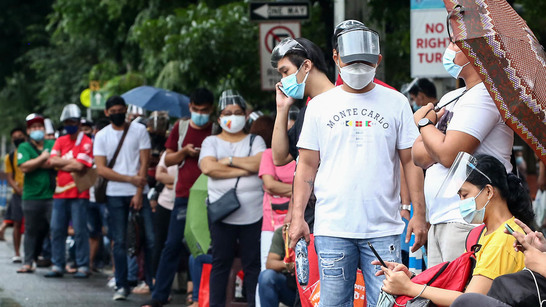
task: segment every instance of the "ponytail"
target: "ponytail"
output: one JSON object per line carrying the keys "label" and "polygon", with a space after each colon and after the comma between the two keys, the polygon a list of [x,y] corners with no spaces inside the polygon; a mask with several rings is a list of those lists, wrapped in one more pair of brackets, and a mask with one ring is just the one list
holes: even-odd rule
{"label": "ponytail", "polygon": [[532,203],[529,195],[527,191],[523,185],[521,179],[513,173],[509,173],[507,176],[507,180],[509,192],[506,197],[508,208],[513,215],[534,230],[538,228],[535,221],[535,216],[534,212],[532,208]]}

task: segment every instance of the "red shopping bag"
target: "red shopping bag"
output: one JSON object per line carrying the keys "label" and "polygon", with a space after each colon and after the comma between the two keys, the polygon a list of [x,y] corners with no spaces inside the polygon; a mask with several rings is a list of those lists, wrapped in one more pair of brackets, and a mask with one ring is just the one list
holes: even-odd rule
{"label": "red shopping bag", "polygon": [[199,307],[209,307],[210,282],[210,271],[211,273],[212,264],[205,264],[207,263],[203,264],[202,273],[200,282],[198,303]]}

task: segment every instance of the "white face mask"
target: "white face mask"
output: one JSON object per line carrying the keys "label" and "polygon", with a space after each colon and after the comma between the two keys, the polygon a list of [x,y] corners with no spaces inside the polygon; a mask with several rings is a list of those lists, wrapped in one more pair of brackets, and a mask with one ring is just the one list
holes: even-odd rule
{"label": "white face mask", "polygon": [[353,89],[358,90],[362,89],[369,84],[373,80],[375,76],[376,68],[366,64],[362,63],[355,63],[342,67],[338,66],[340,70],[340,74],[343,82]]}
{"label": "white face mask", "polygon": [[224,116],[220,118],[220,125],[222,129],[230,133],[237,133],[241,131],[244,127],[246,122],[246,117],[243,115],[232,115],[228,116]]}

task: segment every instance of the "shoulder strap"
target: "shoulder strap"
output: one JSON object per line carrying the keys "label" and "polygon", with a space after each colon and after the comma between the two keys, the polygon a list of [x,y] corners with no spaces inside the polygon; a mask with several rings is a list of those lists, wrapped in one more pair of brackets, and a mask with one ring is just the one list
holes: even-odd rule
{"label": "shoulder strap", "polygon": [[111,161],[109,162],[108,167],[109,168],[113,168],[113,165],[114,167],[118,155],[123,143],[129,129],[130,125],[131,124],[126,124],[120,141],[117,147],[113,157]]}
{"label": "shoulder strap", "polygon": [[182,149],[182,145],[187,133],[189,127],[190,121],[189,119],[180,119],[179,122],[178,133],[179,131],[178,146],[178,150]]}
{"label": "shoulder strap", "polygon": [[466,238],[465,243],[466,251],[470,251],[472,250],[474,245],[478,244],[480,238],[485,229],[485,224],[483,224],[473,228],[468,234]]}
{"label": "shoulder strap", "polygon": [[[249,148],[249,152],[247,156],[251,156],[250,155],[252,151],[252,147],[255,137],[256,139],[256,134],[251,134],[250,137]],[[238,183],[240,179],[240,177],[238,177],[235,185],[235,190],[237,187]]]}

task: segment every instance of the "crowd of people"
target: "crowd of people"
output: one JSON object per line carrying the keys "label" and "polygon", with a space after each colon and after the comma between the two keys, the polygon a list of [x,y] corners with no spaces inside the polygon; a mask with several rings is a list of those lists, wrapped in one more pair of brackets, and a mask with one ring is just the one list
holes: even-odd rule
{"label": "crowd of people", "polygon": [[[465,86],[444,95],[438,102],[433,82],[417,80],[408,90],[411,100],[374,77],[382,58],[378,33],[355,19],[339,23],[332,36],[332,58],[341,75],[337,86],[328,79],[325,57],[320,47],[305,38],[283,39],[272,52],[271,64],[283,76],[276,88],[276,116],[256,115],[237,90],[225,89],[216,101],[211,91],[201,87],[192,92],[189,105],[191,117],[177,120],[169,130],[167,114],[154,111],[150,117],[131,111],[122,96],[112,96],[106,101],[103,120],[94,123],[84,118],[76,104],[66,104],[60,116],[62,128],[58,137],[46,132],[46,120],[34,112],[26,117],[26,129],[15,128],[10,132],[15,151],[6,157],[5,164],[13,194],[1,234],[10,220],[13,224],[14,263],[23,263],[18,273],[33,273],[36,266],[49,266],[46,278],[61,278],[70,272],[74,278],[84,279],[110,261],[113,268],[113,300],[124,300],[133,292],[152,296],[143,306],[162,306],[170,301],[176,272],[187,272],[187,303],[196,306],[204,299],[212,306],[226,306],[233,260],[240,257],[243,274],[242,296],[249,306],[311,306],[310,296],[296,280],[293,248],[300,239],[308,243],[309,285],[320,285],[320,306],[353,306],[357,270],[363,273],[367,306],[375,306],[382,295],[402,295],[427,299],[437,305],[517,306],[519,302],[506,295],[511,283],[537,284],[537,291],[526,290],[524,299],[539,301],[546,288],[544,266],[546,242],[534,218],[529,192],[514,171],[511,161],[514,133],[505,123],[474,67],[453,42],[444,53],[444,67],[453,77],[463,79]],[[410,249],[413,253],[426,244],[428,268],[455,259],[464,253],[467,234],[480,223],[486,225],[475,250],[476,263],[467,286],[460,292],[412,282],[413,273],[401,261],[401,242],[415,238]],[[191,188],[201,175],[207,176],[207,192],[208,224],[212,246],[202,255],[192,255],[184,242]],[[211,264],[207,298],[199,297],[203,263]],[[541,162],[538,187],[544,190],[546,174]],[[309,97],[302,110],[294,106],[296,101]],[[20,244],[24,227],[24,255],[21,259]],[[71,237],[71,252],[67,253],[67,237]]]}

